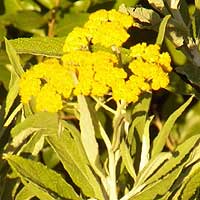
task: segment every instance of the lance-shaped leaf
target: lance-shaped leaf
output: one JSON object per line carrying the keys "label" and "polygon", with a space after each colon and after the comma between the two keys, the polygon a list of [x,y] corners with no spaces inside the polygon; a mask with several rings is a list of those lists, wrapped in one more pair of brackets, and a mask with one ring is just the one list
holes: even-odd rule
{"label": "lance-shaped leaf", "polygon": [[158,35],[156,40],[156,44],[160,45],[161,46],[163,42],[165,36],[165,32],[168,21],[170,19],[171,15],[166,15],[163,19],[159,27],[159,30]]}
{"label": "lance-shaped leaf", "polygon": [[21,65],[19,55],[18,57],[17,53],[15,49],[9,40],[5,39],[6,49],[6,51],[7,53],[12,66],[12,71],[13,71],[20,77],[23,73],[24,71]]}
{"label": "lance-shaped leaf", "polygon": [[100,180],[97,179],[92,172],[91,168],[90,170],[90,165],[85,152],[83,148],[83,146],[81,142],[80,134],[76,128],[72,127],[72,125],[71,125],[66,122],[65,121],[63,125],[65,128],[59,137],[58,134],[52,135],[50,135],[46,138],[48,143],[49,143],[56,153],[58,157],[62,163],[65,169],[69,174],[75,184],[80,187],[83,192],[86,196],[95,198],[100,199],[104,199],[102,193],[100,185]]}
{"label": "lance-shaped leaf", "polygon": [[22,158],[22,157],[14,155],[6,154],[4,157],[12,168],[22,179],[32,183],[33,184],[49,193],[55,197],[77,200],[79,200],[80,199],[78,195],[76,194],[71,185],[70,185],[63,179],[61,175],[50,169],[38,162],[31,160]]}
{"label": "lance-shaped leaf", "polygon": [[18,94],[19,88],[19,78],[22,74],[23,73],[23,69],[20,62],[20,59],[16,52],[14,48],[11,44],[7,39],[5,39],[6,49],[6,51],[8,55],[11,65],[7,65],[9,66],[8,68],[11,73],[11,77],[9,85],[9,91],[7,95],[6,101],[5,116],[6,117]]}
{"label": "lance-shaped leaf", "polygon": [[51,57],[61,57],[63,54],[63,47],[65,39],[65,37],[52,38],[46,37],[36,37],[32,38],[21,38],[10,40],[9,40],[13,47],[16,49],[17,53],[22,54],[26,54],[39,55]]}
{"label": "lance-shaped leaf", "polygon": [[195,135],[188,139],[183,143],[177,147],[176,152],[174,152],[174,155],[156,171],[152,177],[148,179],[148,183],[154,182],[155,181],[169,173],[179,165],[183,162],[185,163],[189,161],[190,161],[189,155],[190,155],[192,151],[196,146],[199,143],[200,139],[200,135]]}
{"label": "lance-shaped leaf", "polygon": [[125,165],[127,170],[133,179],[136,180],[136,174],[135,170],[133,166],[133,159],[132,159],[128,148],[124,140],[122,140],[122,142],[120,144],[120,151],[124,165]]}
{"label": "lance-shaped leaf", "polygon": [[165,145],[167,139],[174,124],[177,119],[183,112],[191,102],[193,98],[193,96],[192,96],[180,107],[172,114],[170,116],[167,120],[155,139],[153,143],[152,156],[156,156],[159,152],[161,152],[163,148]]}
{"label": "lance-shaped leaf", "polygon": [[91,104],[87,98],[81,95],[78,96],[78,101],[80,112],[80,121],[81,139],[82,143],[87,156],[89,161],[91,165],[96,172],[97,169],[98,171],[97,166],[99,167],[100,166],[98,145],[95,135],[100,131],[99,128],[97,119],[94,114],[94,109]]}
{"label": "lance-shaped leaf", "polygon": [[40,199],[50,200],[54,200],[55,199],[46,192],[35,185],[31,183],[29,183],[25,185],[17,194],[15,200],[29,200],[36,196],[37,197]]}

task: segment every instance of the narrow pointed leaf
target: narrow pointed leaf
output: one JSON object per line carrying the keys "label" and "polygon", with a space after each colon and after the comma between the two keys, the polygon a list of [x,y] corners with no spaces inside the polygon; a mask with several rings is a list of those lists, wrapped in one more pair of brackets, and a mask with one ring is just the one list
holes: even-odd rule
{"label": "narrow pointed leaf", "polygon": [[99,157],[98,144],[95,136],[97,131],[99,131],[98,123],[94,120],[96,120],[94,115],[92,115],[92,109],[91,105],[88,100],[88,99],[83,96],[79,95],[81,96],[78,96],[78,102],[80,110],[80,122],[81,136],[81,140],[85,151],[87,155],[89,161],[91,165],[95,167],[96,165],[99,161]]}
{"label": "narrow pointed leaf", "polygon": [[48,143],[49,143],[56,153],[58,157],[62,163],[65,169],[69,174],[75,184],[80,187],[84,194],[87,196],[100,199],[104,199],[103,198],[99,182],[97,180],[94,175],[90,169],[90,165],[82,145],[80,137],[80,133],[75,129],[71,129],[71,132],[67,131],[67,129],[64,129],[64,130],[59,137],[56,133],[55,135],[50,135],[46,138]]}
{"label": "narrow pointed leaf", "polygon": [[48,194],[48,193],[31,183],[29,183],[25,185],[17,194],[15,200],[27,200],[31,199],[30,200],[35,196],[39,198],[40,199],[50,200],[54,200],[54,198]]}
{"label": "narrow pointed leaf", "polygon": [[22,54],[26,54],[39,55],[51,57],[61,57],[63,54],[63,47],[65,39],[65,37],[58,37],[54,38],[44,37],[35,37],[33,38],[19,38],[17,39],[9,40],[13,47],[16,49],[17,53]]}
{"label": "narrow pointed leaf", "polygon": [[165,32],[168,21],[170,19],[171,15],[166,15],[163,19],[159,27],[159,30],[158,35],[156,41],[156,45],[157,43],[160,47],[162,44],[165,36]]}
{"label": "narrow pointed leaf", "polygon": [[155,139],[153,143],[152,156],[156,156],[159,152],[161,152],[163,148],[165,145],[167,139],[174,124],[177,119],[183,112],[191,102],[193,98],[193,96],[192,96],[180,107],[172,114],[170,116],[158,134],[158,135]]}
{"label": "narrow pointed leaf", "polygon": [[19,56],[18,56],[16,51],[9,40],[5,39],[6,49],[6,51],[8,55],[10,61],[13,68],[13,72],[14,70],[19,77],[23,74],[24,71],[21,65]]}
{"label": "narrow pointed leaf", "polygon": [[47,192],[50,192],[56,197],[64,198],[69,199],[78,200],[80,199],[71,186],[63,179],[61,175],[50,169],[38,162],[32,160],[21,158],[23,157],[8,154],[3,158],[7,160],[9,164],[16,173],[23,179],[36,185]]}
{"label": "narrow pointed leaf", "polygon": [[124,140],[123,139],[120,145],[120,151],[122,158],[123,161],[125,165],[127,170],[133,179],[136,180],[136,174],[135,170],[133,166],[133,159],[131,158],[129,150]]}
{"label": "narrow pointed leaf", "polygon": [[148,120],[146,121],[144,129],[144,133],[142,137],[142,145],[141,156],[139,168],[139,171],[141,171],[149,161],[150,157],[150,135],[149,131],[151,122],[153,120],[153,116]]}

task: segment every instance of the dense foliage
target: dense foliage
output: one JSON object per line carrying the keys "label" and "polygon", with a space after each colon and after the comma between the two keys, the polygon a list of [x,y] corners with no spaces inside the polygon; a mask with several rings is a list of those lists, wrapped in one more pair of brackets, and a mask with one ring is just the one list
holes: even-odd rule
{"label": "dense foliage", "polygon": [[199,95],[200,53],[199,49],[200,21],[200,1],[191,2],[187,1],[157,0],[140,1],[135,0],[5,0],[0,2],[0,143],[0,199],[8,200],[42,199],[40,200],[69,199],[76,200],[83,199],[114,200],[167,199],[171,200],[184,199],[200,199],[199,189],[200,155],[200,110]]}

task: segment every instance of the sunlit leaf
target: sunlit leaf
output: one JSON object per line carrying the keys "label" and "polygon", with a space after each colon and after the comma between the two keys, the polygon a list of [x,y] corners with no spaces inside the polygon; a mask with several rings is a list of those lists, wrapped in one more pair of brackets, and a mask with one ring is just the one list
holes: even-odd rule
{"label": "sunlit leaf", "polygon": [[129,149],[128,148],[124,140],[123,139],[120,145],[120,151],[122,158],[123,161],[125,166],[126,166],[126,168],[129,173],[133,178],[135,181],[136,179],[136,174],[135,170],[133,166],[133,161],[130,155]]}
{"label": "sunlit leaf", "polygon": [[157,44],[161,46],[163,42],[165,36],[165,32],[168,21],[170,19],[171,15],[166,15],[162,20],[162,22],[160,24],[158,33],[156,41],[156,45]]}
{"label": "sunlit leaf", "polygon": [[22,158],[22,157],[14,155],[8,154],[4,156],[4,157],[15,172],[23,179],[36,185],[48,193],[49,191],[55,197],[78,200],[80,199],[71,186],[63,179],[61,175],[50,169],[49,169],[40,163],[32,160]]}
{"label": "sunlit leaf", "polygon": [[80,121],[81,137],[82,143],[88,158],[88,159],[93,167],[97,166],[97,165],[99,162],[99,155],[98,144],[95,137],[96,132],[99,131],[97,120],[93,114],[94,110],[92,112],[92,109],[94,109],[89,102],[89,99],[88,99],[83,96],[78,96],[78,101],[80,112]]}
{"label": "sunlit leaf", "polygon": [[31,183],[29,183],[25,185],[17,194],[15,200],[28,200],[34,197],[35,196],[36,196],[41,199],[49,200],[53,200],[55,199],[51,196],[49,194],[38,187]]}
{"label": "sunlit leaf", "polygon": [[162,151],[163,147],[165,146],[166,140],[169,135],[171,130],[174,125],[174,124],[177,119],[183,112],[191,102],[193,98],[193,96],[192,96],[178,109],[172,114],[170,116],[158,134],[158,135],[155,139],[153,143],[152,156],[154,156],[158,154],[158,153]]}
{"label": "sunlit leaf", "polygon": [[40,13],[41,9],[40,6],[35,2],[32,0],[21,0],[21,7],[25,10],[39,11]]}
{"label": "sunlit leaf", "polygon": [[45,37],[36,37],[32,38],[20,38],[12,40],[10,40],[10,42],[19,54],[27,54],[40,55],[52,57],[61,57],[63,54],[63,47],[65,39],[64,37],[53,38]]}
{"label": "sunlit leaf", "polygon": [[54,150],[62,163],[64,167],[76,185],[80,187],[84,194],[91,197],[95,197],[99,199],[103,199],[99,183],[97,181],[89,166],[90,166],[82,145],[81,142],[80,136],[76,129],[75,128],[73,132],[71,128],[71,132],[70,132],[65,129],[64,130],[59,137],[56,133],[56,135],[50,135],[46,138],[48,142]]}

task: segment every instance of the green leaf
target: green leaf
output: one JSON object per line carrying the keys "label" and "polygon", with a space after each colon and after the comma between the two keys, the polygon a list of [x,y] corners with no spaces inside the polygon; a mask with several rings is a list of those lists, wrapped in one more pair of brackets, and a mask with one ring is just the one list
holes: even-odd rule
{"label": "green leaf", "polygon": [[162,167],[157,170],[154,174],[148,181],[148,183],[154,182],[155,181],[167,174],[171,172],[175,167],[181,164],[181,162],[187,163],[185,162],[188,161],[183,159],[185,158],[189,159],[188,155],[190,154],[192,150],[198,142],[200,139],[200,135],[195,135],[188,139],[180,145],[179,145],[171,158],[166,163],[162,165]]}
{"label": "green leaf", "polygon": [[65,169],[69,174],[75,184],[80,187],[84,194],[87,196],[100,199],[104,199],[103,198],[101,190],[99,183],[96,178],[92,172],[90,168],[90,165],[81,143],[80,134],[74,127],[70,127],[66,121],[63,125],[68,127],[68,131],[66,128],[59,137],[56,133],[56,135],[50,135],[46,137],[47,141],[54,150],[62,163]]}
{"label": "green leaf", "polygon": [[70,8],[70,12],[80,13],[81,12],[86,12],[90,6],[92,2],[91,0],[78,0],[74,2],[72,7]]}
{"label": "green leaf", "polygon": [[53,9],[56,5],[56,1],[54,0],[37,0],[37,1],[47,8],[49,9]]}
{"label": "green leaf", "polygon": [[55,35],[60,36],[65,36],[72,31],[74,27],[80,26],[84,26],[83,25],[88,19],[89,14],[87,13],[66,13],[63,18],[59,20],[57,24],[55,26]]}
{"label": "green leaf", "polygon": [[13,19],[12,22],[15,27],[21,30],[27,31],[30,32],[34,32],[34,30],[39,28],[44,25],[47,21],[47,19],[46,19],[38,13],[34,11],[20,11],[15,14]]}
{"label": "green leaf", "polygon": [[0,64],[0,82],[2,82],[6,90],[7,89],[8,90],[10,78],[10,72],[5,68],[6,67]]}
{"label": "green leaf", "polygon": [[150,157],[150,132],[149,134],[150,129],[150,125],[153,119],[153,115],[151,118],[146,121],[144,129],[144,133],[142,137],[142,143],[141,156],[139,168],[139,171],[141,171],[149,161]]}
{"label": "green leaf", "polygon": [[159,15],[160,14],[158,14],[154,11],[152,9],[142,8],[144,7],[139,7],[137,8],[131,13],[135,19],[139,20],[142,23],[147,23],[153,26],[158,26],[156,25],[160,24],[161,19]]}
{"label": "green leaf", "polygon": [[19,54],[26,54],[39,55],[53,57],[61,57],[63,54],[63,47],[65,39],[64,37],[57,38],[41,37],[37,37],[33,38],[20,38],[12,40],[10,40],[10,42]]}
{"label": "green leaf", "polygon": [[46,167],[40,163],[32,160],[25,159],[19,156],[7,154],[4,157],[15,172],[23,179],[35,185],[41,189],[45,190],[47,192],[51,192],[51,194],[54,194],[54,197],[58,197],[62,198],[78,200],[80,199],[71,186],[67,183],[65,181],[60,174],[58,174],[52,170]]}
{"label": "green leaf", "polygon": [[32,0],[21,0],[21,5],[24,10],[29,10],[36,11],[40,12],[41,10],[40,6]]}
{"label": "green leaf", "polygon": [[169,75],[170,80],[170,84],[168,85],[167,90],[168,90],[176,94],[189,95],[196,95],[197,98],[199,98],[197,91],[189,84],[184,81],[180,76],[173,72],[172,71]]}
{"label": "green leaf", "polygon": [[185,140],[194,135],[199,134],[200,126],[200,122],[199,124],[200,118],[200,114],[199,116],[200,110],[200,105],[199,101],[194,105],[193,105],[190,109],[182,118],[176,125],[175,131],[173,128],[172,134],[171,132],[170,137],[174,138],[175,142],[177,139],[177,143],[181,143]]}
{"label": "green leaf", "polygon": [[18,56],[16,51],[14,47],[12,45],[9,40],[5,39],[6,49],[6,51],[7,53],[12,66],[11,70],[10,68],[11,73],[15,72],[18,76],[19,78],[23,73],[24,71],[21,65],[19,56]]}
{"label": "green leaf", "polygon": [[166,15],[162,20],[162,22],[160,24],[158,33],[156,41],[156,45],[157,43],[160,47],[162,44],[165,36],[165,32],[168,21],[171,17],[171,15]]}
{"label": "green leaf", "polygon": [[[147,179],[153,175],[154,175],[155,172],[168,160],[172,157],[172,154],[168,152],[169,153],[163,152],[162,152],[155,157],[151,159],[148,163],[139,173],[137,177],[136,184],[137,185],[142,185]],[[159,179],[159,178],[160,177],[156,178]]]}
{"label": "green leaf", "polygon": [[22,8],[20,4],[20,1],[18,0],[4,0],[4,5],[6,14],[10,13],[14,13],[20,10],[22,10]]}
{"label": "green leaf", "polygon": [[164,125],[158,134],[158,136],[154,139],[152,153],[152,157],[157,155],[158,153],[162,151],[162,150],[165,145],[167,139],[174,124],[177,119],[183,112],[191,102],[193,98],[193,96],[191,96],[184,104],[171,114],[167,121],[166,121]]}
{"label": "green leaf", "polygon": [[34,130],[38,130],[42,129],[46,130],[47,133],[52,134],[57,133],[58,129],[58,117],[57,113],[40,112],[33,115],[31,115],[22,122],[16,125],[11,131],[11,133],[12,137],[16,137],[18,135],[22,132],[26,130],[30,130],[30,129]]}
{"label": "green leaf", "polygon": [[164,177],[153,183],[144,188],[144,190],[137,195],[136,195],[129,199],[132,200],[136,200],[153,199],[158,199],[156,198],[162,199],[162,196],[166,194],[171,187],[176,180],[176,179],[181,172],[183,166],[179,166],[170,173]]}
{"label": "green leaf", "polygon": [[168,12],[163,0],[148,0],[149,4],[156,10],[159,12],[160,12],[165,15],[168,13]]}
{"label": "green leaf", "polygon": [[136,174],[135,170],[133,166],[133,159],[131,158],[129,150],[124,140],[122,140],[122,142],[120,144],[120,151],[123,162],[127,170],[133,179],[136,180]]}
{"label": "green leaf", "polygon": [[30,153],[34,156],[37,156],[40,151],[42,150],[44,143],[44,138],[43,134],[39,131],[37,131],[29,140],[20,150],[21,151],[25,152]]}
{"label": "green leaf", "polygon": [[54,200],[55,199],[46,192],[39,188],[33,184],[31,183],[26,184],[21,190],[20,190],[16,196],[15,200],[29,200],[33,198],[35,196],[36,196],[40,199],[50,200]]}
{"label": "green leaf", "polygon": [[80,95],[79,97],[78,95],[78,101],[80,112],[80,122],[81,136],[81,140],[85,151],[91,166],[95,168],[96,165],[99,164],[99,157],[98,144],[95,137],[97,130],[99,133],[99,128],[97,119],[93,113],[95,112],[94,109],[89,101],[90,100],[85,97]]}
{"label": "green leaf", "polygon": [[6,36],[7,32],[7,31],[4,25],[0,23],[0,43],[3,41],[5,36]]}
{"label": "green leaf", "polygon": [[6,102],[5,113],[5,118],[6,118],[15,100],[18,95],[19,89],[19,80],[17,77],[17,79],[10,88],[6,98]]}
{"label": "green leaf", "polygon": [[180,184],[183,185],[181,193],[182,193],[181,198],[181,199],[185,200],[183,199],[190,199],[195,193],[198,187],[199,189],[200,185],[200,166],[198,162],[193,168],[195,168],[190,171],[193,171],[189,173],[185,179],[187,179],[187,181],[184,180],[183,182],[187,182],[185,183]]}
{"label": "green leaf", "polygon": [[170,52],[170,55],[173,61],[176,65],[181,65],[181,66],[185,64],[187,60],[187,58],[185,54],[180,50],[176,49],[175,45],[169,40],[170,39],[165,38],[165,43],[167,47],[169,52]]}
{"label": "green leaf", "polygon": [[44,161],[45,165],[47,165],[48,168],[52,168],[54,167],[60,162],[58,157],[55,151],[49,146],[48,146],[42,149],[42,157]]}
{"label": "green leaf", "polygon": [[131,7],[129,6],[133,7],[140,1],[138,0],[116,0],[116,3],[114,4],[114,8],[117,9],[121,6],[120,5],[124,4],[128,7]]}
{"label": "green leaf", "polygon": [[186,76],[190,82],[198,86],[200,86],[200,78],[199,76],[200,70],[199,66],[197,66],[190,64],[192,65],[186,65],[179,67],[176,68],[176,70],[177,72]]}

